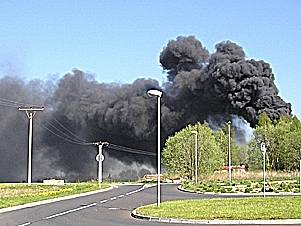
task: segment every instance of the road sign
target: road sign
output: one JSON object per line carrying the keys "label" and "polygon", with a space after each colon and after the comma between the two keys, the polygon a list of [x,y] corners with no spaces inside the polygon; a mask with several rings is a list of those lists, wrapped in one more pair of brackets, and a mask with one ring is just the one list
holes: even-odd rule
{"label": "road sign", "polygon": [[262,142],[261,145],[261,150],[262,152],[266,152],[266,146],[264,142]]}
{"label": "road sign", "polygon": [[99,161],[104,161],[104,155],[98,155],[100,154],[96,155],[96,161],[101,162]]}

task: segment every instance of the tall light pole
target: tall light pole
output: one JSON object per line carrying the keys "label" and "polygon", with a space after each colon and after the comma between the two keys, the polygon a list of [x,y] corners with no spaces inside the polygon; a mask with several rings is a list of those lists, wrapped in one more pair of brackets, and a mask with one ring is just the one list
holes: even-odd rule
{"label": "tall light pole", "polygon": [[299,157],[299,171],[300,169],[299,176],[299,187],[300,185],[299,190],[300,194],[301,192],[301,150],[300,148]]}
{"label": "tall light pole", "polygon": [[232,179],[231,164],[231,121],[228,121],[227,126],[228,124],[228,166],[229,178],[230,183]]}
{"label": "tall light pole", "polygon": [[157,116],[158,117],[157,122],[158,125],[157,126],[158,130],[157,135],[158,135],[157,140],[158,143],[157,144],[158,151],[157,156],[158,165],[157,174],[157,206],[160,207],[160,195],[161,197],[160,190],[160,169],[161,165],[160,150],[160,119],[161,109],[160,111],[161,103],[162,91],[161,91],[154,89],[150,89],[152,90],[148,90],[147,93],[149,96],[153,96],[157,97],[157,107],[158,111]]}
{"label": "tall light pole", "polygon": [[18,111],[25,111],[26,114],[29,120],[29,126],[28,145],[28,171],[27,175],[28,177],[27,181],[28,185],[31,185],[32,179],[32,141],[33,123],[33,118],[35,115],[37,111],[43,111],[44,109],[44,107],[34,107],[30,106],[32,107],[19,107]]}
{"label": "tall light pole", "polygon": [[264,142],[262,142],[261,145],[261,150],[263,154],[263,178],[264,182],[263,185],[263,195],[265,198],[266,183],[266,146]]}
{"label": "tall light pole", "polygon": [[195,135],[195,146],[194,144],[195,150],[195,184],[199,183],[198,182],[198,151],[197,153],[198,147],[198,135],[197,131],[192,131],[191,133]]}

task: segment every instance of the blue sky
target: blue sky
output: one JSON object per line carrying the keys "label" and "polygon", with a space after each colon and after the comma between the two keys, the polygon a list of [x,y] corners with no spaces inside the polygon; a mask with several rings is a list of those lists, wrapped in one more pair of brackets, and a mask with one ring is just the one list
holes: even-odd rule
{"label": "blue sky", "polygon": [[243,47],[248,58],[262,59],[270,63],[276,76],[276,82],[282,97],[293,104],[294,113],[300,118],[301,114],[301,104],[300,100],[301,92],[300,70],[301,48],[301,1],[295,0],[260,0],[244,1],[234,0],[230,1],[172,0],[130,0],[111,1],[89,0],[84,1],[50,0],[10,0],[0,2],[0,77],[9,74],[28,79],[37,78],[45,78],[52,74],[64,75],[75,67],[95,74],[98,81],[107,82],[130,82],[140,77],[154,78],[160,81],[164,80],[166,76],[162,71],[158,61],[160,52],[169,40],[181,35],[195,35],[210,52],[214,51],[215,44],[221,41],[232,40]]}

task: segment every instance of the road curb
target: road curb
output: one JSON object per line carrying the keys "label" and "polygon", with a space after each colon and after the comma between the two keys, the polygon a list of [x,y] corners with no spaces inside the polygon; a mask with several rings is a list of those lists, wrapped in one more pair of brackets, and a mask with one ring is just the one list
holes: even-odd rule
{"label": "road curb", "polygon": [[301,219],[297,219],[277,220],[188,220],[184,219],[164,218],[154,217],[142,215],[137,213],[137,209],[134,209],[131,213],[132,217],[137,219],[151,221],[156,222],[169,223],[190,224],[217,224],[224,225],[222,224],[233,225],[248,225],[252,224],[263,225],[290,225],[301,224]]}
{"label": "road curb", "polygon": [[108,191],[114,188],[119,185],[112,185],[111,187],[104,189],[93,191],[83,193],[72,195],[66,196],[50,199],[34,202],[21,205],[14,206],[0,209],[0,214],[3,213],[12,211],[17,210],[28,208],[41,205],[57,202],[72,199],[87,196],[103,192]]}

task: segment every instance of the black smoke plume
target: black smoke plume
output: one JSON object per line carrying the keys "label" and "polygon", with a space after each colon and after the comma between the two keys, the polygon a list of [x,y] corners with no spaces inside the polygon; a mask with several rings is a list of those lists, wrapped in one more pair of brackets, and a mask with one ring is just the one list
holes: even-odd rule
{"label": "black smoke plume", "polygon": [[[220,43],[216,45],[216,52],[210,55],[209,60],[205,57],[207,52],[198,41],[193,37],[180,37],[175,41],[170,41],[161,54],[160,61],[163,66],[167,71],[170,81],[167,85],[167,93],[177,112],[183,111],[183,115],[184,124],[188,122],[203,121],[210,116],[215,114],[230,115],[240,115],[254,127],[257,124],[259,115],[264,112],[273,120],[277,119],[282,115],[291,115],[291,105],[282,100],[274,83],[275,77],[269,64],[263,61],[247,60],[243,48],[234,43],[229,41]],[[196,47],[197,51],[193,48]]]}
{"label": "black smoke plume", "polygon": [[[40,180],[49,177],[63,178],[70,181],[79,180],[86,180],[97,177],[97,165],[95,161],[97,150],[95,146],[85,144],[95,141],[107,141],[114,144],[147,151],[154,153],[156,149],[157,114],[155,98],[150,98],[145,92],[153,87],[163,91],[161,124],[162,128],[162,143],[170,135],[190,123],[210,121],[217,117],[221,124],[235,115],[242,117],[254,127],[257,123],[259,114],[265,111],[271,119],[276,119],[283,115],[291,115],[291,106],[282,100],[274,83],[274,75],[269,64],[265,62],[246,59],[243,49],[235,43],[228,41],[217,44],[215,53],[210,54],[195,37],[189,36],[170,41],[160,54],[160,62],[163,68],[167,73],[168,80],[160,87],[159,82],[153,79],[139,78],[131,84],[100,83],[91,75],[80,70],[75,69],[58,80],[41,81],[37,80],[25,82],[17,78],[5,77],[0,80],[0,98],[17,101],[11,105],[31,103],[37,105],[44,105],[46,110],[37,114],[34,119],[33,176],[34,180]],[[26,115],[9,105],[7,101],[2,100],[0,108],[0,154],[0,181],[26,181],[27,138],[28,124]],[[143,172],[151,172],[156,160],[154,156],[147,156],[115,150],[109,147],[104,149],[105,153],[104,172],[107,177],[119,178],[130,172],[132,179],[141,176]],[[141,172],[136,172],[133,168],[141,168]]]}

